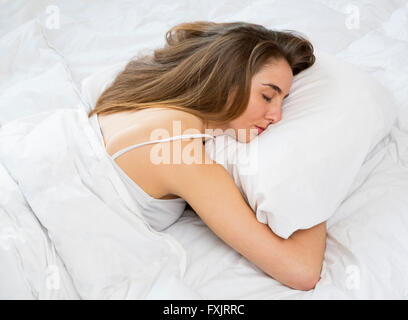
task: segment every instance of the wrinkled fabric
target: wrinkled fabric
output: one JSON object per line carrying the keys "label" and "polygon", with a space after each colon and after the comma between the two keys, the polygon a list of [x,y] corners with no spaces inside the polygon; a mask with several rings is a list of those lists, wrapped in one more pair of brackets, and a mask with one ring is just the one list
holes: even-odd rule
{"label": "wrinkled fabric", "polygon": [[[136,204],[127,191],[108,159],[91,126],[84,110],[79,108],[56,111],[15,120],[2,127],[0,133],[0,158],[11,179],[17,183],[27,206],[45,229],[54,250],[57,252],[72,279],[74,287],[80,298],[87,299],[135,299],[154,298],[158,295],[170,298],[187,298],[194,297],[194,292],[188,289],[181,280],[186,266],[185,250],[171,236],[154,231],[145,221]],[[24,265],[35,264],[35,251],[42,248],[33,247],[30,256],[22,256]],[[3,209],[11,213],[18,204],[5,198]],[[54,286],[61,287],[59,276],[55,275]],[[170,291],[166,286],[170,279],[173,279]],[[71,292],[66,291],[66,297],[72,298]],[[54,266],[57,273],[63,266]],[[7,297],[7,292],[2,292],[3,297]],[[159,288],[152,292],[152,287]],[[49,284],[47,289],[54,288]]]}
{"label": "wrinkled fabric", "polygon": [[[36,1],[14,0],[0,2],[0,128],[16,119],[21,119],[6,131],[0,130],[0,297],[29,299],[105,297],[140,297],[151,298],[171,295],[174,287],[179,297],[200,297],[206,299],[332,299],[408,298],[407,200],[408,188],[408,63],[408,9],[406,0],[370,0],[358,1],[332,0],[177,1],[161,0],[152,5],[151,1]],[[316,48],[330,53],[369,73],[390,90],[398,110],[398,123],[362,166],[349,192],[327,224],[328,232],[326,252],[321,278],[315,289],[308,292],[293,290],[273,279],[221,241],[192,210],[187,209],[179,221],[165,231],[185,249],[185,270],[178,250],[172,251],[170,243],[159,236],[152,236],[140,220],[119,182],[98,155],[89,139],[78,136],[86,126],[74,123],[81,118],[73,109],[89,107],[81,89],[81,81],[98,71],[163,45],[165,32],[176,23],[197,20],[228,21],[246,21],[264,25],[269,28],[297,30],[309,38]],[[136,238],[153,245],[153,254],[139,257],[147,252],[131,247],[127,240]],[[134,281],[146,270],[143,261],[155,261],[138,287]],[[164,266],[161,256],[154,255],[168,249],[169,266]],[[108,230],[100,217],[113,221],[112,230]],[[122,261],[129,256],[129,262],[115,265],[115,261]],[[58,109],[65,110],[61,113],[51,114]],[[37,115],[23,121],[21,117]]]}

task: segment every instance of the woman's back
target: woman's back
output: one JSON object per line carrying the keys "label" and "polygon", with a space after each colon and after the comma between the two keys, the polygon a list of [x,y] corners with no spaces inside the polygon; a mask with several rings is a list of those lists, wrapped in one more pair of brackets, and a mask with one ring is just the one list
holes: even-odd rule
{"label": "woman's back", "polygon": [[[161,108],[151,108],[142,110],[135,112],[121,112],[108,115],[102,115],[98,116],[98,120],[101,132],[104,140],[105,148],[111,156],[129,146],[146,142],[152,140],[152,132],[157,129],[168,132],[169,138],[183,133],[184,129],[198,129],[201,133],[202,127],[202,123],[200,119],[188,113],[176,110]],[[140,146],[127,152],[114,160],[118,165],[126,174],[130,178],[149,195],[156,199],[175,199],[180,197],[167,193],[159,179],[156,180],[154,172],[150,155],[155,143]],[[183,129],[180,133],[175,131],[178,125]]]}
{"label": "woman's back", "polygon": [[[149,224],[156,230],[161,231],[167,228],[179,219],[186,207],[186,202],[183,198],[168,193],[160,176],[157,172],[158,166],[163,166],[167,164],[153,164],[151,154],[154,145],[161,147],[166,144],[170,147],[168,140],[186,140],[191,136],[200,138],[203,134],[195,134],[191,135],[172,132],[172,125],[177,118],[179,125],[183,124],[184,130],[187,125],[200,126],[200,122],[197,122],[197,118],[191,118],[190,114],[176,110],[160,109],[144,109],[137,112],[122,112],[98,117],[94,116],[92,122],[101,139],[116,171]],[[157,139],[150,134],[156,129],[161,130],[164,135],[168,134],[169,138]],[[195,139],[199,143],[202,147],[201,139]],[[206,137],[212,138],[207,134]]]}

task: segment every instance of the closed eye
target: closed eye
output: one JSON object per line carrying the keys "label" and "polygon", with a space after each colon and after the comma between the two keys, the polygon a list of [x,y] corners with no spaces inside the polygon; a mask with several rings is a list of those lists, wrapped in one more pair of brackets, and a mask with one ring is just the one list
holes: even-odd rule
{"label": "closed eye", "polygon": [[263,98],[268,102],[272,101],[270,100],[272,99],[268,97],[263,94],[262,93]]}

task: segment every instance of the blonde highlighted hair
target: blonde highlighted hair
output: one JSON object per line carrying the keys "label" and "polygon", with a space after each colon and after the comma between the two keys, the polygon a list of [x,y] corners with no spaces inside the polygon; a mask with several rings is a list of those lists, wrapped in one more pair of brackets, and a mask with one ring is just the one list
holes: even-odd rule
{"label": "blonde highlighted hair", "polygon": [[[198,21],[189,23],[181,23],[171,28],[166,34],[166,45],[162,48],[154,50],[154,54],[133,58],[119,74],[114,81],[100,96],[94,108],[88,115],[90,117],[94,114],[109,114],[155,107],[178,109],[196,115],[205,121],[209,120],[222,124],[239,117],[245,110],[249,100],[252,77],[271,59],[286,59],[294,75],[311,66],[315,60],[312,44],[306,39],[292,31],[274,31],[257,24],[242,22],[221,23]],[[227,104],[231,89],[235,89],[233,99]]]}

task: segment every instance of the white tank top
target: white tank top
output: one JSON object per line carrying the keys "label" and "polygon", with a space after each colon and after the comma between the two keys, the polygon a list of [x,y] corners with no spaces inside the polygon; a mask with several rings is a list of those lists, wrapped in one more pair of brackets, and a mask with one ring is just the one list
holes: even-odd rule
{"label": "white tank top", "polygon": [[[161,231],[167,228],[178,220],[183,213],[187,204],[185,200],[181,198],[171,199],[158,199],[154,198],[148,194],[135,182],[128,176],[114,160],[124,153],[128,151],[143,145],[168,141],[185,138],[192,138],[205,137],[209,139],[214,139],[214,137],[207,134],[186,134],[163,139],[149,141],[129,146],[120,150],[111,156],[108,154],[110,159],[129,192],[138,205],[141,212],[144,216],[151,227],[158,231]],[[104,146],[104,141],[96,113],[89,119],[92,126],[95,130],[103,146]]]}

